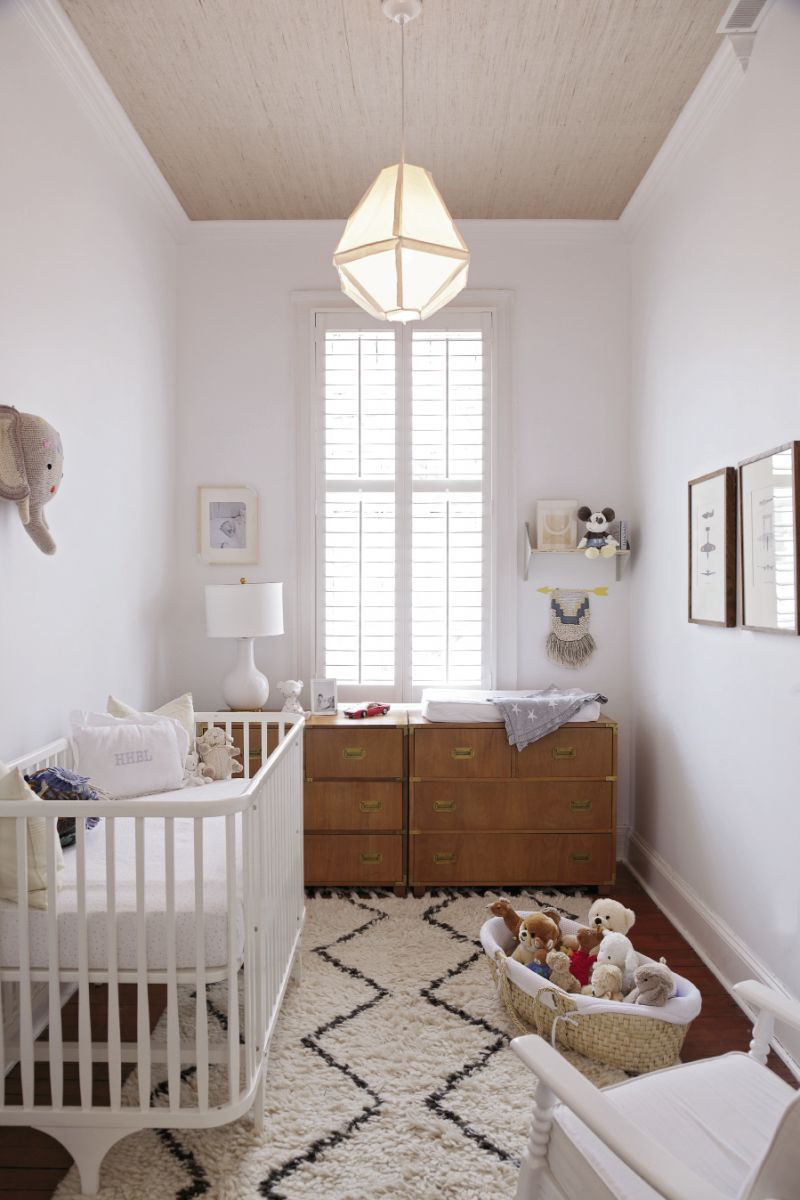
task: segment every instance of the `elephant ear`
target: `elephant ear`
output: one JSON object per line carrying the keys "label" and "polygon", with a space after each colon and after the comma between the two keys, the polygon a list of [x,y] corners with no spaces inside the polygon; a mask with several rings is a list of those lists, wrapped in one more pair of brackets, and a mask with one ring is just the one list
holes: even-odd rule
{"label": "elephant ear", "polygon": [[27,499],[31,493],[25,470],[19,431],[19,413],[15,408],[8,406],[0,406],[0,498],[18,502]]}

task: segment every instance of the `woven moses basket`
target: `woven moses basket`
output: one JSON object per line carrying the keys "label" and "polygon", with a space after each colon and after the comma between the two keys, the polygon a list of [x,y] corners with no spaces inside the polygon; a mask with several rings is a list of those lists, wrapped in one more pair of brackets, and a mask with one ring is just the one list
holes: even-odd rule
{"label": "woven moses basket", "polygon": [[[690,981],[676,975],[677,994],[660,1008],[597,1000],[592,997],[566,993],[550,985],[547,980],[507,957],[514,941],[501,918],[490,918],[481,928],[481,939],[494,983],[515,1028],[520,1034],[533,1032],[599,1062],[634,1073],[653,1071],[675,1064],[692,1020],[698,1015],[701,1005],[700,992]],[[561,927],[565,933],[572,933],[579,927],[578,923],[562,918]],[[645,955],[639,955],[640,962],[651,961]]]}

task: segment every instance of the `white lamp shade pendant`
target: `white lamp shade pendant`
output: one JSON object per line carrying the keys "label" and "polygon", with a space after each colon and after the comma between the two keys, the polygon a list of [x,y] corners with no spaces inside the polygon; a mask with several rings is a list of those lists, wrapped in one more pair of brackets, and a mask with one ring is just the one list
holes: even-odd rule
{"label": "white lamp shade pendant", "polygon": [[333,257],[344,293],[377,319],[403,322],[426,319],[454,298],[466,286],[470,254],[429,172],[422,167],[402,162],[382,169],[349,218]]}

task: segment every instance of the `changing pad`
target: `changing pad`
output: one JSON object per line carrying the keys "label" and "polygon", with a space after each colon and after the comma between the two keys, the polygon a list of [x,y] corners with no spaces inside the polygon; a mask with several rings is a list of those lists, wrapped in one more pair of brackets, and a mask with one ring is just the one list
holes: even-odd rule
{"label": "changing pad", "polygon": [[[228,954],[228,919],[226,899],[226,857],[225,816],[216,816],[203,820],[203,854],[205,941],[205,963],[208,970],[225,968]],[[166,904],[163,819],[149,816],[145,822],[145,888],[147,967],[151,970],[167,970]],[[135,818],[116,818],[115,833],[117,962],[120,969],[136,969],[136,903]],[[177,969],[196,967],[194,864],[194,819],[177,817],[174,822],[175,858],[175,942]],[[89,969],[103,970],[108,966],[107,947],[105,835],[103,822],[86,835],[86,917]],[[57,897],[59,958],[61,968],[78,969],[77,865],[76,848],[66,849]],[[19,929],[17,905],[11,901],[0,901],[0,965],[13,968],[19,965]],[[228,779],[197,788],[159,794],[165,802],[222,799],[241,793],[250,781]],[[31,966],[39,969],[48,966],[48,911],[29,909],[29,938]],[[241,959],[244,943],[244,925],[240,878],[240,820],[237,815],[237,899],[235,921],[235,956]]]}
{"label": "changing pad", "polygon": [[[456,723],[482,723],[503,722],[502,714],[494,701],[499,697],[528,697],[532,689],[518,691],[477,689],[423,689],[421,701],[421,715],[429,721]],[[601,708],[596,701],[583,706],[568,722],[590,722],[599,719]],[[569,689],[577,694],[578,689]]]}

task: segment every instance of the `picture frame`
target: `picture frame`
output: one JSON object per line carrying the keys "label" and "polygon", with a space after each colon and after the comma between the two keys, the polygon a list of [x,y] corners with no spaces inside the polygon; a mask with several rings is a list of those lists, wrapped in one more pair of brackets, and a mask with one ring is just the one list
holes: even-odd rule
{"label": "picture frame", "polygon": [[688,546],[689,562],[688,585],[688,620],[693,623],[735,628],[737,622],[736,601],[736,470],[732,467],[726,467],[691,480],[688,485]]}
{"label": "picture frame", "polygon": [[335,716],[337,712],[337,681],[333,679],[311,679],[311,712],[315,715],[324,715]]}
{"label": "picture frame", "polygon": [[563,552],[577,548],[578,537],[577,500],[545,500],[537,500],[536,513],[537,547],[539,551]]}
{"label": "picture frame", "polygon": [[198,490],[198,554],[204,562],[215,565],[254,564],[258,562],[258,493],[250,486],[200,486]]}
{"label": "picture frame", "polygon": [[742,612],[742,626],[750,630],[798,635],[800,631],[797,578],[800,549],[800,507],[798,492],[800,473],[800,441],[792,441],[738,463]]}

